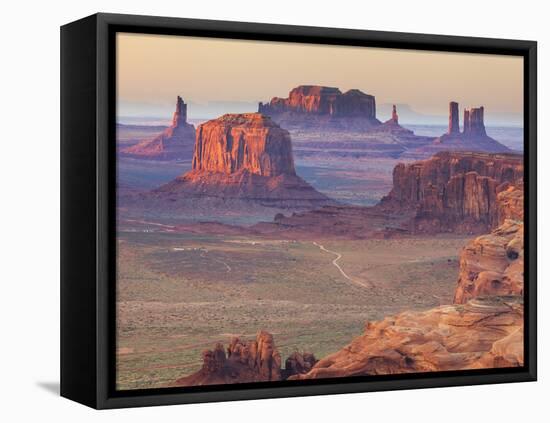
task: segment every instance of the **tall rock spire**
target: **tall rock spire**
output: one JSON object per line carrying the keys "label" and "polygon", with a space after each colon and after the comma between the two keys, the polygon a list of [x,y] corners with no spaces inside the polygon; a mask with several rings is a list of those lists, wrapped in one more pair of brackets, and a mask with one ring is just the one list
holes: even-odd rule
{"label": "tall rock spire", "polygon": [[392,110],[392,115],[391,119],[394,123],[398,124],[398,115],[396,109],[396,105],[393,105]]}
{"label": "tall rock spire", "polygon": [[463,134],[471,136],[486,136],[486,132],[484,124],[484,107],[482,106],[478,108],[464,109],[464,125]]}
{"label": "tall rock spire", "polygon": [[459,121],[459,106],[457,102],[453,101],[449,103],[449,115],[448,134],[457,134],[460,132]]}
{"label": "tall rock spire", "polygon": [[172,126],[175,127],[182,125],[187,123],[187,105],[180,96],[177,96],[177,99],[176,110],[174,113],[172,121]]}

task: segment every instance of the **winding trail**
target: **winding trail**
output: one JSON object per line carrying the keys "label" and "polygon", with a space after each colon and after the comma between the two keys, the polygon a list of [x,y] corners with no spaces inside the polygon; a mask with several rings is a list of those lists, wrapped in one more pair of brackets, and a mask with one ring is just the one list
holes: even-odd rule
{"label": "winding trail", "polygon": [[[226,269],[226,273],[230,273],[232,270],[231,266],[229,265],[224,261],[223,260],[212,257],[211,259],[216,262],[220,263],[224,265]],[[204,248],[200,248],[201,252],[199,257],[206,258],[205,253],[208,253],[209,251],[208,249]]]}
{"label": "winding trail", "polygon": [[328,249],[314,241],[313,244],[323,251],[332,254],[337,257],[333,260],[332,259],[332,264],[337,268],[341,275],[353,284],[362,288],[374,288],[372,283],[360,281],[352,278],[348,275],[345,272],[342,268],[337,262],[342,258],[342,254]]}

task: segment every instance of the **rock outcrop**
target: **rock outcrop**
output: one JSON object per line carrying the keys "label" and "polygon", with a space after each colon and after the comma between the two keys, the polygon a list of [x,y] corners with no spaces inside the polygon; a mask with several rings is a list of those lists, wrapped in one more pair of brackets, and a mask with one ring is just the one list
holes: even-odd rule
{"label": "rock outcrop", "polygon": [[268,104],[259,103],[258,111],[271,117],[284,128],[305,127],[339,127],[345,129],[369,128],[381,124],[376,118],[376,108],[375,97],[364,93],[356,89],[352,89],[343,93],[337,88],[312,85],[302,85],[291,90],[287,98],[274,97]]}
{"label": "rock outcrop", "polygon": [[135,145],[120,150],[120,155],[146,159],[165,160],[180,160],[191,159],[193,152],[195,136],[195,127],[191,124],[187,123],[187,105],[180,96],[178,96],[176,106],[171,125],[167,128],[159,135],[152,139],[142,141]]}
{"label": "rock outcrop", "polygon": [[269,177],[273,177],[285,174],[291,176],[295,174],[290,135],[287,131],[281,128],[270,119],[260,114],[230,114],[207,122],[199,126],[197,130],[196,145],[193,158],[193,171],[200,172],[211,172],[228,174],[247,171],[252,174]]}
{"label": "rock outcrop", "polygon": [[448,134],[457,134],[460,132],[459,119],[459,104],[453,101],[449,103],[449,121]]}
{"label": "rock outcrop", "polygon": [[388,317],[379,322],[367,323],[364,334],[358,337],[338,352],[320,360],[308,373],[290,377],[290,379],[314,379],[357,376],[444,371],[522,366],[524,362],[523,351],[523,307],[521,299],[515,297],[505,298],[478,298],[465,304],[448,305],[422,312],[404,312],[395,316]]}
{"label": "rock outcrop", "polygon": [[377,207],[389,213],[398,213],[414,210],[414,228],[420,232],[455,231],[469,233],[485,233],[499,225],[499,214],[497,195],[511,186],[522,186],[524,173],[523,155],[453,152],[442,152],[429,159],[409,164],[398,164],[393,170],[393,188]]}
{"label": "rock outcrop", "polygon": [[194,374],[180,378],[175,382],[175,386],[193,386],[273,381],[283,380],[290,376],[302,374],[310,370],[317,361],[313,355],[309,353],[302,354],[295,352],[286,359],[286,369],[281,369],[281,356],[275,345],[272,334],[261,330],[253,341],[245,341],[234,337],[225,351],[222,344],[217,344],[214,350],[207,350],[202,353],[203,363],[202,368]]}
{"label": "rock outcrop", "polygon": [[295,173],[290,134],[281,128],[268,117],[258,113],[249,114],[229,114],[202,124],[198,127],[194,151],[192,170],[161,187],[153,191],[152,195],[163,197],[173,202],[182,201],[197,201],[217,199],[219,205],[230,206],[233,200],[256,203],[266,207],[286,209],[310,209],[336,203],[316,190]]}
{"label": "rock outcrop", "polygon": [[415,158],[420,159],[428,157],[440,151],[476,151],[494,153],[502,153],[511,152],[510,149],[487,135],[484,122],[484,107],[465,109],[464,114],[463,131],[460,133],[459,114],[459,104],[456,102],[450,102],[449,107],[449,124],[447,133],[435,138],[432,143],[421,146],[404,154],[402,158]]}
{"label": "rock outcrop", "polygon": [[464,248],[460,256],[460,270],[454,298],[454,303],[464,303],[473,298],[481,296],[523,295],[524,281],[524,235],[523,212],[523,190],[513,187],[498,194],[498,220],[501,225],[489,234],[480,236],[469,242]]}

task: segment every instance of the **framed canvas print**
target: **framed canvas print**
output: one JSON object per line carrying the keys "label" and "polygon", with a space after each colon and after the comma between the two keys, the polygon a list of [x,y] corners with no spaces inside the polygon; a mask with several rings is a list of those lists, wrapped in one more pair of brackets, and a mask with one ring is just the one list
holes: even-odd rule
{"label": "framed canvas print", "polygon": [[105,408],[526,381],[536,380],[536,42],[104,14],[96,14],[61,28],[62,275],[61,280],[61,395],[95,408]]}

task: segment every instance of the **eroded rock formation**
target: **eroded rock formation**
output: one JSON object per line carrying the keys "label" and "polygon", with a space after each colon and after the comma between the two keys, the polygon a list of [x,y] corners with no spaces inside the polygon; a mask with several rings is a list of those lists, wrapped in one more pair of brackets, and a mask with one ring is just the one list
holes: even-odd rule
{"label": "eroded rock formation", "polygon": [[460,133],[459,114],[459,106],[457,102],[450,102],[449,107],[449,124],[447,132],[434,140],[430,143],[406,152],[402,157],[422,159],[442,151],[475,151],[495,153],[502,153],[511,152],[510,149],[487,135],[484,122],[484,107],[474,108],[464,110],[464,116],[463,131]]}
{"label": "eroded rock formation", "polygon": [[523,306],[520,298],[479,298],[462,305],[448,305],[422,312],[404,312],[395,316],[388,317],[379,322],[367,323],[365,332],[339,351],[322,359],[306,374],[292,376],[290,379],[312,379],[372,375],[413,373],[422,372],[522,366],[524,361],[523,352]]}
{"label": "eroded rock formation", "polygon": [[460,132],[459,119],[459,104],[453,101],[449,103],[449,121],[448,134],[457,134]]}
{"label": "eroded rock formation", "polygon": [[228,174],[245,171],[262,176],[272,177],[284,174],[289,175],[295,175],[294,163],[292,153],[290,134],[271,120],[261,114],[229,114],[202,124],[197,128],[196,146],[193,158],[193,171],[217,172]]}
{"label": "eroded rock formation", "polygon": [[227,205],[233,200],[253,202],[268,207],[287,209],[309,209],[335,203],[295,174],[290,136],[288,132],[281,128],[268,117],[258,113],[250,114],[229,114],[202,124],[197,129],[196,143],[192,170],[169,183],[153,191],[153,195],[164,197],[172,202],[193,200],[200,201],[216,199],[220,200],[220,205]]}
{"label": "eroded rock formation", "polygon": [[480,296],[497,295],[523,295],[524,279],[524,235],[523,212],[523,190],[513,187],[498,194],[498,219],[500,226],[488,234],[477,237],[466,245],[460,255],[460,270],[454,298],[454,303],[464,303],[471,299]]}
{"label": "eroded rock formation", "polygon": [[178,386],[189,386],[240,383],[270,381],[276,381],[284,379],[292,375],[302,374],[310,370],[316,362],[315,356],[309,353],[300,354],[296,352],[287,358],[285,370],[281,368],[281,356],[275,345],[272,334],[261,330],[253,341],[245,341],[234,337],[225,351],[222,344],[217,344],[214,350],[207,350],[202,353],[203,363],[202,368],[196,373],[179,379],[174,383]]}
{"label": "eroded rock formation", "polygon": [[399,163],[393,170],[393,187],[388,196],[384,197],[378,207],[390,213],[398,213],[408,209],[415,212],[415,229],[421,232],[436,232],[449,230],[462,232],[483,233],[499,225],[499,216],[497,194],[511,186],[523,184],[523,156],[510,154],[497,154],[454,152],[442,152],[429,159],[406,165]]}
{"label": "eroded rock formation", "polygon": [[331,126],[340,127],[344,129],[354,129],[358,127],[368,128],[381,124],[376,118],[376,105],[374,96],[366,94],[359,90],[353,89],[343,93],[337,88],[312,85],[302,85],[291,90],[287,98],[274,97],[268,104],[259,103],[258,112],[270,116],[278,123],[285,128],[300,127]]}
{"label": "eroded rock formation", "polygon": [[150,140],[145,140],[135,145],[125,148],[120,151],[122,155],[140,158],[162,160],[189,159],[192,157],[195,137],[195,127],[191,124],[187,123],[187,105],[180,96],[178,96],[176,106],[171,125],[156,137]]}

